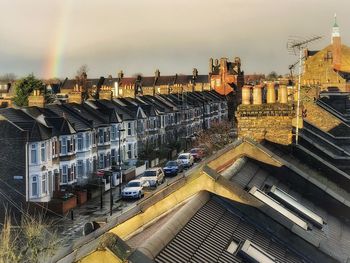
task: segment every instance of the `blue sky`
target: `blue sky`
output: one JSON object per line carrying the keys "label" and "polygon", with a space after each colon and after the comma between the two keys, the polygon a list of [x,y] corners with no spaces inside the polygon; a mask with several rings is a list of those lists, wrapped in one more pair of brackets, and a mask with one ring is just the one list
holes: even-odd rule
{"label": "blue sky", "polygon": [[[319,49],[329,44],[334,13],[337,13],[343,43],[350,44],[349,29],[345,27],[350,24],[350,17],[347,13],[350,8],[350,1],[346,0],[207,0],[130,0],[126,1],[114,0],[0,0],[0,75],[10,72],[22,76],[32,72],[39,77],[73,77],[80,65],[87,64],[89,68],[88,77],[115,75],[122,69],[127,76],[139,73],[152,76],[158,67],[162,74],[186,73],[191,74],[193,66],[197,68],[200,74],[208,74],[208,58],[232,57],[241,56],[242,66],[246,73],[267,73],[274,70],[280,73],[288,73],[288,65],[298,59],[287,53],[286,44],[289,36],[302,36],[323,35],[324,39],[312,45],[309,49]],[[59,45],[58,57],[59,61],[58,76],[47,76],[47,64],[52,54]]]}

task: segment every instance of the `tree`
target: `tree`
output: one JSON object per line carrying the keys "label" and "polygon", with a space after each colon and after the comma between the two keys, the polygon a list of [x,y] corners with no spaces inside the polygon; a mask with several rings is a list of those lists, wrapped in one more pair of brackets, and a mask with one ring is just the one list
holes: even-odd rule
{"label": "tree", "polygon": [[274,71],[272,71],[267,75],[267,79],[270,80],[276,80],[278,78],[278,74]]}
{"label": "tree", "polygon": [[234,135],[232,122],[228,121],[223,121],[221,122],[217,122],[211,123],[211,124],[210,128],[205,130],[201,131],[197,137],[196,142],[197,145],[201,146],[205,146],[209,152],[219,150],[234,141],[235,137]]}
{"label": "tree", "polygon": [[21,262],[27,263],[50,262],[50,259],[54,253],[58,240],[56,234],[48,229],[52,229],[52,224],[45,221],[43,215],[39,215],[34,217],[23,217],[20,226],[12,226],[11,219],[8,215],[0,232],[0,263],[12,262],[16,263]]}
{"label": "tree", "polygon": [[28,75],[28,76],[21,79],[15,83],[15,94],[14,101],[17,106],[27,106],[28,104],[28,99],[29,95],[34,91],[32,90],[38,89],[44,93],[45,95],[45,88],[43,82],[35,77],[33,74]]}
{"label": "tree", "polygon": [[85,64],[81,65],[78,69],[76,73],[77,74],[75,75],[80,77],[87,73],[89,70],[88,66],[86,65],[88,64]]}

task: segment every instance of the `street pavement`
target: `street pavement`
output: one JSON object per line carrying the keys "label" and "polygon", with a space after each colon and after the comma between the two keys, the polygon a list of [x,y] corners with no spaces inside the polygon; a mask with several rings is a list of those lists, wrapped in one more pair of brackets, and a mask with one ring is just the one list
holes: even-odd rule
{"label": "street pavement", "polygon": [[[110,216],[110,195],[109,191],[103,193],[103,206],[101,210],[100,196],[90,200],[86,203],[74,209],[73,214],[69,213],[64,217],[54,219],[54,228],[58,237],[60,246],[64,246],[65,247],[71,245],[74,241],[83,236],[83,230],[86,223],[94,221],[99,222],[108,222],[111,218],[116,217],[123,213],[127,210],[136,205],[138,200],[121,200],[119,193],[119,187],[113,188],[113,205],[112,216]],[[174,177],[167,177],[164,183],[155,190],[145,191],[145,196],[151,195],[158,191],[167,185],[175,181],[188,174],[188,171],[196,167],[199,163],[195,163],[192,168]]]}

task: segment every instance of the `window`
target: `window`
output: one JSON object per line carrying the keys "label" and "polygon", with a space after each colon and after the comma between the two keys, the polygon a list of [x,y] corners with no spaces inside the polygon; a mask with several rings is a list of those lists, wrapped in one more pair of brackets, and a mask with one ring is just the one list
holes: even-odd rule
{"label": "window", "polygon": [[128,135],[131,136],[132,134],[132,127],[131,122],[128,122],[128,130],[127,128],[128,132]]}
{"label": "window", "polygon": [[44,173],[42,175],[42,194],[46,195],[47,193],[47,175],[48,174]]}
{"label": "window", "polygon": [[85,136],[85,147],[88,148],[90,147],[90,133],[86,133]]}
{"label": "window", "polygon": [[321,217],[309,209],[298,202],[295,198],[291,196],[287,193],[273,185],[270,190],[268,194],[291,210],[295,212],[302,217],[310,221],[315,225],[321,228],[323,227],[324,221]]}
{"label": "window", "polygon": [[78,160],[77,163],[77,176],[79,177],[83,177],[84,169],[84,165],[83,160]]}
{"label": "window", "polygon": [[70,172],[70,176],[69,180],[71,181],[76,180],[76,168],[75,164],[72,164],[71,167]]}
{"label": "window", "polygon": [[98,132],[99,142],[101,145],[104,141],[104,136],[103,129],[99,129]]}
{"label": "window", "polygon": [[89,176],[91,170],[90,167],[90,160],[88,159],[86,159],[86,175]]}
{"label": "window", "polygon": [[111,130],[111,138],[112,140],[116,140],[116,126],[114,125],[112,125]]}
{"label": "window", "polygon": [[278,202],[254,186],[254,187],[248,192],[264,203],[272,209],[281,214],[288,219],[305,230],[309,230],[308,224],[303,220],[287,209]]}
{"label": "window", "polygon": [[81,133],[77,135],[77,145],[78,151],[82,151],[83,149],[83,133],[82,135]]}
{"label": "window", "polygon": [[36,164],[37,162],[37,144],[32,144],[31,147],[31,152],[30,154],[31,158],[31,162],[32,164]]}
{"label": "window", "polygon": [[268,253],[266,251],[255,244],[248,240],[246,240],[243,244],[239,252],[242,256],[246,258],[251,262],[257,262],[272,263],[276,262],[276,261],[275,257],[274,257]]}
{"label": "window", "polygon": [[61,182],[62,183],[66,184],[67,182],[68,184],[68,167],[67,165],[63,165],[62,167]]}
{"label": "window", "polygon": [[46,147],[45,143],[41,143],[41,161],[44,162],[46,161]]}
{"label": "window", "polygon": [[61,154],[67,154],[67,139],[66,137],[62,137],[61,142],[61,148],[60,150]]}
{"label": "window", "polygon": [[130,160],[132,157],[131,158],[132,154],[132,144],[128,144],[128,148],[127,155]]}
{"label": "window", "polygon": [[111,149],[111,161],[113,165],[113,162],[116,162],[116,157],[115,153],[116,155],[116,150],[115,149]]}
{"label": "window", "polygon": [[110,153],[108,152],[106,157],[105,160],[105,167],[110,167]]}
{"label": "window", "polygon": [[33,197],[37,197],[38,195],[38,177],[39,176],[35,175],[32,178],[32,195]]}
{"label": "window", "polygon": [[235,254],[239,246],[239,242],[238,242],[234,240],[232,240],[226,250],[228,250],[226,251],[232,254]]}
{"label": "window", "polygon": [[103,169],[104,167],[104,156],[101,152],[101,154],[99,154],[99,169]]}

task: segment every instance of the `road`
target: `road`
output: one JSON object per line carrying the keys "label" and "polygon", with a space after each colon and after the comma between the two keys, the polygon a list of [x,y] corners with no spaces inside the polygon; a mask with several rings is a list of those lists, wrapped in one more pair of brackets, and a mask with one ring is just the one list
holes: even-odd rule
{"label": "road", "polygon": [[[103,222],[107,222],[112,218],[118,216],[126,211],[136,205],[139,200],[121,200],[118,187],[113,190],[113,197],[114,203],[112,216],[110,216],[110,193],[105,191],[103,201],[103,209],[100,208],[100,197],[90,200],[85,204],[74,209],[73,214],[73,221],[70,214],[65,218],[54,219],[54,228],[57,234],[61,246],[68,246],[77,239],[83,236],[83,229],[85,224],[92,221]],[[201,164],[197,162],[189,169],[173,177],[167,177],[164,183],[153,190],[149,190],[145,191],[145,196],[142,198],[146,198],[175,181],[189,174],[191,170]]]}

